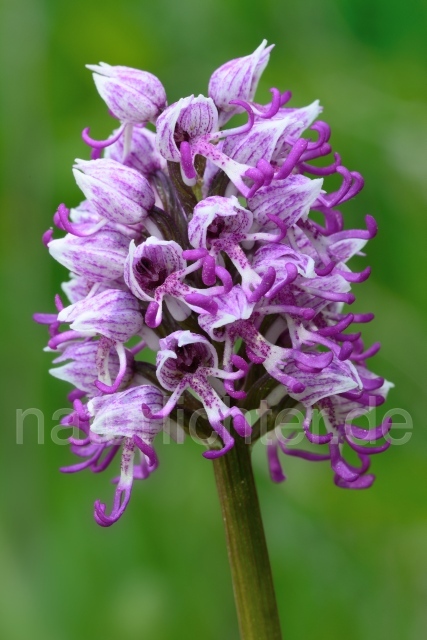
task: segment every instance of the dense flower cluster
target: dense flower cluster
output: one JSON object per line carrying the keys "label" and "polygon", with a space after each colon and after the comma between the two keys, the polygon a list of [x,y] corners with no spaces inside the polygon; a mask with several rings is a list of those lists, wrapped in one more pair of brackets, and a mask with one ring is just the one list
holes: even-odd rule
{"label": "dense flower cluster", "polygon": [[[54,225],[66,235],[55,239],[51,228],[42,237],[52,256],[72,273],[62,287],[69,304],[56,297],[56,314],[36,314],[35,320],[49,326],[48,350],[55,354],[53,375],[72,384],[73,410],[62,423],[79,427],[84,437],[71,439],[71,449],[81,460],[63,471],[104,470],[120,450],[121,472],[110,514],[99,501],[95,503],[95,520],[106,527],[120,518],[129,500],[134,478],[146,478],[159,464],[152,442],[170,415],[173,420],[179,398],[184,398],[184,415],[204,407],[201,429],[209,444],[203,455],[211,459],[224,455],[233,445],[235,437],[255,440],[262,433],[258,422],[247,420],[247,412],[257,410],[259,419],[268,407],[267,449],[271,475],[276,482],[284,479],[278,452],[312,460],[329,460],[338,487],[363,488],[370,486],[374,477],[367,473],[371,454],[385,450],[389,444],[368,444],[384,437],[392,424],[387,419],[377,428],[363,429],[349,423],[348,416],[362,415],[383,402],[391,385],[368,370],[367,361],[379,350],[377,344],[365,349],[360,332],[344,333],[354,323],[369,323],[373,314],[354,314],[342,308],[354,302],[350,284],[363,282],[370,274],[369,268],[355,274],[347,264],[377,232],[374,218],[367,216],[365,229],[345,230],[339,206],[355,196],[364,185],[361,175],[344,167],[337,153],[329,164],[312,162],[331,154],[329,125],[317,119],[322,110],[317,101],[303,108],[288,106],[292,94],[273,88],[269,105],[254,103],[255,90],[272,50],[263,42],[253,54],[227,62],[212,74],[207,96],[188,96],[169,106],[162,83],[149,72],[104,64],[90,66],[98,90],[119,126],[106,141],[94,140],[85,128],[82,139],[92,148],[91,160],[77,160],[72,171],[85,199],[73,210],[61,204],[54,216]],[[274,427],[274,419],[284,409],[297,406],[304,411],[303,426],[308,443],[322,446],[321,453],[296,449]],[[325,191],[324,177],[338,173],[342,185],[334,192]],[[357,467],[346,461],[342,452],[349,445],[361,461]],[[323,414],[322,432],[313,428],[312,418],[315,408]],[[242,126],[222,128],[238,113],[247,115]],[[156,367],[145,356],[148,348],[156,352]]]}

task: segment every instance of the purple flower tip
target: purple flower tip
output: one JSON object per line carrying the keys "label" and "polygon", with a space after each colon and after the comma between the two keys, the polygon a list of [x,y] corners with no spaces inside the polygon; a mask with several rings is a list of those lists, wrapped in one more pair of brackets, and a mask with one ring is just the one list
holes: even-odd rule
{"label": "purple flower tip", "polygon": [[147,404],[143,403],[141,406],[142,411],[145,417],[148,418],[152,418],[152,414],[153,415],[150,408]]}
{"label": "purple flower tip", "polygon": [[145,321],[148,327],[152,328],[156,328],[160,323],[159,318],[158,320],[159,304],[156,302],[151,302],[148,307],[145,316]]}
{"label": "purple flower tip", "polygon": [[43,233],[42,237],[42,241],[45,246],[48,246],[51,241],[53,237],[53,229],[51,228],[49,229]]}
{"label": "purple flower tip", "polygon": [[350,356],[353,350],[353,346],[351,342],[344,342],[341,347],[338,357],[341,361],[347,360]]}

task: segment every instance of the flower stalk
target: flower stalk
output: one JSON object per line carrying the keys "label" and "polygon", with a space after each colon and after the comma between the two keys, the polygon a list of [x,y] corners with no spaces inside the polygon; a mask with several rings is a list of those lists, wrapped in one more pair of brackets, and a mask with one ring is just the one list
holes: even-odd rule
{"label": "flower stalk", "polygon": [[238,437],[233,448],[224,455],[214,460],[214,472],[225,529],[229,561],[230,565],[241,640],[281,640],[282,637],[278,610],[260,507],[251,463],[251,447]]}

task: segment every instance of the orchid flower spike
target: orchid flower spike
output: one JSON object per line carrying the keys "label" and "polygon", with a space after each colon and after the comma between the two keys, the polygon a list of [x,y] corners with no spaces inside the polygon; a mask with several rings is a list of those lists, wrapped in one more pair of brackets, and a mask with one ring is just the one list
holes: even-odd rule
{"label": "orchid flower spike", "polygon": [[[372,371],[369,364],[381,345],[364,343],[361,330],[374,314],[353,312],[354,290],[371,275],[369,266],[353,272],[351,261],[377,233],[377,224],[370,214],[356,229],[345,229],[345,203],[356,196],[364,185],[362,175],[343,166],[340,155],[332,150],[331,126],[319,118],[322,108],[316,99],[302,108],[290,104],[291,91],[274,87],[266,105],[255,100],[257,87],[273,48],[264,40],[251,54],[228,61],[213,72],[206,95],[189,95],[168,106],[164,86],[151,72],[105,64],[89,65],[99,93],[117,122],[107,140],[94,140],[86,128],[82,137],[92,149],[91,159],[77,159],[72,171],[85,199],[75,207],[60,203],[42,240],[52,257],[68,270],[61,288],[67,299],[56,296],[53,309],[33,317],[49,329],[46,351],[54,355],[52,375],[72,385],[68,395],[70,411],[61,424],[78,430],[69,440],[76,462],[61,469],[67,474],[90,468],[95,474],[107,469],[118,455],[122,459],[112,508],[97,500],[93,515],[100,526],[110,526],[122,516],[130,500],[133,480],[147,478],[159,465],[153,439],[162,429],[178,438],[198,432],[207,459],[221,458],[239,442],[252,443],[260,437],[262,414],[267,407],[267,457],[272,480],[284,481],[283,458],[288,455],[330,465],[334,484],[343,489],[365,489],[372,485],[371,456],[387,450],[391,420],[384,418],[365,430],[352,420],[381,407],[393,385]],[[302,413],[302,426],[309,448],[297,446],[274,426],[295,405]],[[245,114],[244,124],[223,128],[235,114]],[[335,175],[335,188],[328,182]],[[346,460],[351,449],[353,462]]]}

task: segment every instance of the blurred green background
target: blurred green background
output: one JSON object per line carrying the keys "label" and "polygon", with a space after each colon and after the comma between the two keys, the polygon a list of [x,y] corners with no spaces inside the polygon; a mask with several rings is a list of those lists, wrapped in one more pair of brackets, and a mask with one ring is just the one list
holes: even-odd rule
{"label": "blurred green background", "polygon": [[[83,64],[101,61],[146,69],[161,77],[171,102],[184,95],[206,91],[210,73],[228,59],[252,52],[264,37],[277,44],[257,96],[266,101],[270,85],[294,91],[293,105],[303,105],[319,97],[333,132],[332,142],[348,168],[361,171],[367,185],[355,202],[347,205],[348,224],[362,224],[365,212],[376,215],[381,234],[368,246],[368,263],[374,267],[371,279],[356,291],[358,311],[375,311],[377,320],[365,329],[368,342],[380,338],[384,348],[372,363],[376,372],[396,382],[386,408],[403,408],[411,414],[414,428],[410,441],[373,460],[377,481],[371,490],[357,493],[334,488],[330,468],[290,459],[284,461],[289,481],[278,487],[269,481],[262,444],[255,453],[256,472],[284,630],[288,639],[344,637],[348,640],[419,640],[427,637],[427,442],[425,394],[426,384],[426,169],[427,161],[426,48],[427,4],[419,0],[307,0],[303,2],[210,0],[96,2],[92,0],[2,0],[0,21],[1,77],[1,241],[2,404],[0,566],[0,636],[6,640],[163,639],[231,640],[238,637],[221,520],[210,463],[201,457],[201,448],[194,444],[159,446],[160,469],[153,477],[135,487],[131,505],[121,523],[104,531],[92,519],[93,502],[98,497],[110,504],[114,488],[108,481],[112,474],[64,476],[56,469],[72,460],[67,447],[56,446],[50,439],[53,411],[65,405],[65,385],[47,375],[51,357],[42,352],[47,332],[30,321],[33,311],[49,311],[65,271],[55,265],[39,240],[59,202],[76,204],[80,198],[71,173],[72,159],[89,155],[80,138],[81,129],[90,124],[94,137],[106,137],[112,124]],[[27,419],[22,446],[15,443],[15,412],[36,407],[45,414],[45,444],[38,444],[34,418]]]}

